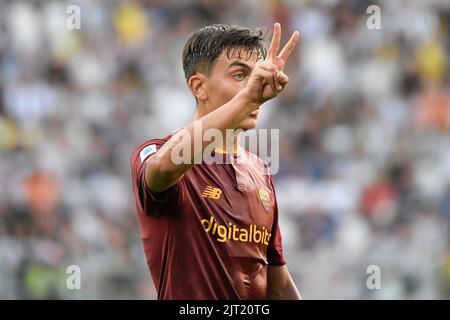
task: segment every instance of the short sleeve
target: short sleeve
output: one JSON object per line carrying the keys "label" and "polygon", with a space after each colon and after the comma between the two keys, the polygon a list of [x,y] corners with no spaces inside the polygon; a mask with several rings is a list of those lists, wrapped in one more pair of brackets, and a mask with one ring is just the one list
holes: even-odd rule
{"label": "short sleeve", "polygon": [[146,166],[150,158],[163,146],[166,141],[160,139],[150,140],[150,141],[136,150],[133,154],[131,160],[131,165],[133,185],[133,189],[138,203],[141,207],[143,212],[150,216],[158,216],[167,213],[169,208],[169,202],[171,206],[179,202],[180,183],[176,184],[163,192],[154,192],[149,189],[145,181],[145,172]]}
{"label": "short sleeve", "polygon": [[271,184],[274,196],[274,219],[272,227],[271,234],[267,251],[267,259],[269,265],[277,266],[281,266],[286,264],[286,262],[283,254],[282,237],[278,221],[278,207],[277,203],[276,196],[273,184],[272,178],[270,175],[270,184]]}

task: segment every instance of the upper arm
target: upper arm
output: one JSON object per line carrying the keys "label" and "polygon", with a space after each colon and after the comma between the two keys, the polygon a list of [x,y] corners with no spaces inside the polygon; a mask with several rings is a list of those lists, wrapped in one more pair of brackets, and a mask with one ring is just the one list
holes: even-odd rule
{"label": "upper arm", "polygon": [[282,292],[286,284],[287,274],[287,269],[286,265],[280,266],[274,266],[268,265],[267,282],[267,299],[273,299],[277,297],[282,295]]}
{"label": "upper arm", "polygon": [[[169,205],[175,205],[180,201],[181,189],[179,181],[171,184],[164,188],[153,188],[151,183],[149,184],[147,172],[149,168],[154,169],[152,160],[164,142],[161,140],[152,140],[149,144],[136,152],[132,157],[132,176],[136,198],[142,209],[147,215],[157,216],[167,211]],[[151,174],[150,182],[157,180],[161,178],[156,175]]]}
{"label": "upper arm", "polygon": [[267,278],[267,290],[266,299],[295,300],[302,299],[289,272],[286,263],[283,253],[282,239],[279,224],[279,217],[278,208],[272,176],[270,176],[269,182],[271,185],[274,195],[274,219],[272,229],[272,235],[268,245],[267,257],[269,262]]}
{"label": "upper arm", "polygon": [[[186,145],[186,141],[190,142],[190,140],[184,138],[185,130],[181,130],[165,141],[156,145],[157,151],[150,156],[146,164],[145,173],[145,181],[148,188],[155,192],[162,192],[177,184],[182,179],[184,175],[193,165],[193,161],[188,157],[189,153],[187,148],[190,148],[190,145]],[[184,156],[185,152],[187,156]]]}
{"label": "upper arm", "polygon": [[179,174],[175,172],[167,170],[164,161],[169,161],[162,158],[157,154],[156,154],[149,157],[145,166],[145,170],[144,175],[146,186],[152,191],[157,192],[161,192],[165,191],[180,181],[183,177],[185,173]]}
{"label": "upper arm", "polygon": [[267,292],[266,297],[267,299],[286,300],[298,300],[302,299],[300,294],[290,274],[286,265],[280,266],[272,266],[268,265],[267,282]]}

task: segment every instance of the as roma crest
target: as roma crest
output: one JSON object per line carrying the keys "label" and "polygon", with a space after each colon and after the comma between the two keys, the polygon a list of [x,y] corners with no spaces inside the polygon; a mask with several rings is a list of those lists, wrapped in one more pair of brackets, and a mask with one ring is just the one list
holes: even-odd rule
{"label": "as roma crest", "polygon": [[271,205],[270,192],[267,188],[261,187],[258,192],[260,200],[261,200],[262,204],[266,211],[268,213],[270,210]]}

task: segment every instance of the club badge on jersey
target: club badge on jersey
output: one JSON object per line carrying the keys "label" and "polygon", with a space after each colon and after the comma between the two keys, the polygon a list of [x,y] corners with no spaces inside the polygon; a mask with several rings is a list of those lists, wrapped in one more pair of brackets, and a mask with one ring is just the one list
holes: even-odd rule
{"label": "club badge on jersey", "polygon": [[259,197],[261,201],[263,206],[268,214],[269,211],[271,206],[270,192],[271,191],[265,188],[260,188],[258,194],[259,192]]}

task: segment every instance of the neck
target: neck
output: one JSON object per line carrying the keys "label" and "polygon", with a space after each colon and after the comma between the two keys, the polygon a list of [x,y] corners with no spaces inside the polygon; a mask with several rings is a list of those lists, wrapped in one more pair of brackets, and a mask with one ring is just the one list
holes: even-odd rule
{"label": "neck", "polygon": [[195,121],[203,117],[212,111],[211,108],[209,108],[207,104],[203,102],[198,102],[194,113],[193,120]]}

